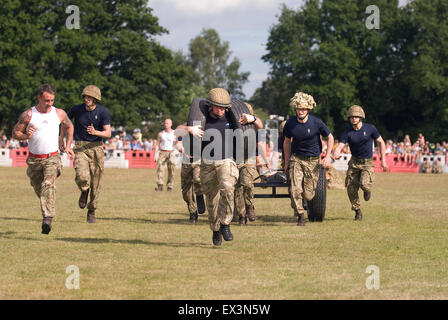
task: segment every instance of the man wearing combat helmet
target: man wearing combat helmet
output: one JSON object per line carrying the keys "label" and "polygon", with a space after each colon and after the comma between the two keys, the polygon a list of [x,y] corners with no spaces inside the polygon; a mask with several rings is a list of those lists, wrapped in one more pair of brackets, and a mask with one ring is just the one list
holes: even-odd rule
{"label": "man wearing combat helmet", "polygon": [[330,155],[334,143],[334,139],[327,126],[318,118],[310,114],[310,112],[316,104],[312,96],[302,92],[298,92],[290,99],[290,105],[297,115],[287,120],[283,131],[284,139],[283,150],[285,158],[284,165],[285,174],[289,174],[290,184],[290,195],[294,211],[294,215],[298,217],[298,226],[305,226],[305,211],[302,201],[303,199],[310,201],[314,198],[319,174],[319,158],[322,151],[322,147],[321,136],[328,138],[326,154],[321,165],[325,168],[329,167],[331,162]]}
{"label": "man wearing combat helmet", "polygon": [[347,112],[347,117],[351,125],[342,135],[339,143],[334,152],[334,158],[338,159],[342,150],[347,143],[349,145],[352,155],[348,165],[345,184],[346,184],[348,196],[352,206],[352,210],[355,211],[355,220],[362,220],[362,213],[360,207],[360,202],[358,193],[360,187],[363,191],[364,200],[367,201],[371,198],[371,189],[373,182],[374,165],[372,160],[374,143],[375,140],[380,146],[381,160],[381,166],[385,172],[388,168],[385,158],[386,149],[385,143],[375,126],[364,122],[365,116],[364,110],[359,105],[352,105]]}
{"label": "man wearing combat helmet", "polygon": [[[87,206],[88,210],[87,215],[87,222],[91,223],[95,223],[95,211],[97,208],[98,200],[102,185],[102,178],[104,170],[104,161],[103,138],[110,138],[111,134],[111,119],[109,109],[98,103],[101,99],[101,93],[99,87],[92,85],[88,85],[83,89],[82,96],[84,103],[72,107],[68,114],[69,118],[74,118],[74,138],[75,142],[74,153],[75,153],[74,166],[76,174],[75,180],[78,187],[81,192],[78,202],[79,207],[83,209]],[[87,201],[90,192],[90,202]]]}
{"label": "man wearing combat helmet", "polygon": [[234,239],[230,229],[230,224],[233,218],[235,185],[238,179],[239,175],[236,163],[234,159],[234,147],[232,141],[227,141],[226,130],[232,130],[236,127],[233,122],[228,109],[231,108],[231,99],[229,93],[224,88],[214,88],[209,91],[207,96],[206,103],[208,107],[208,112],[206,115],[205,127],[200,130],[191,130],[195,127],[191,126],[189,132],[198,137],[202,135],[201,152],[200,178],[203,193],[206,197],[206,203],[210,227],[213,233],[212,240],[214,245],[221,245],[223,237],[226,242]]}

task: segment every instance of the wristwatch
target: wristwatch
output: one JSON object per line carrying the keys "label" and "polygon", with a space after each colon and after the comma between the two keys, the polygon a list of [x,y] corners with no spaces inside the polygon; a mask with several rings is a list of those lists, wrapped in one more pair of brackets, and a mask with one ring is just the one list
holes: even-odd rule
{"label": "wristwatch", "polygon": [[257,119],[255,115],[253,115],[254,119],[252,123],[254,123]]}

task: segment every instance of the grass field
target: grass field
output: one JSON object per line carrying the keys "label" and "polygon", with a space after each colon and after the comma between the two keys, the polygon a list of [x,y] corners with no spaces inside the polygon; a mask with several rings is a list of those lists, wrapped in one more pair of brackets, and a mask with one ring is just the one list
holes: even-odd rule
{"label": "grass field", "polygon": [[[448,299],[448,205],[447,201],[448,175],[396,174],[377,173],[371,201],[363,204],[364,221],[355,223],[345,190],[329,190],[327,196],[327,211],[324,223],[309,223],[304,227],[297,227],[288,199],[256,199],[257,220],[245,226],[231,225],[235,240],[221,245],[214,248],[206,215],[200,216],[198,224],[191,226],[181,194],[178,170],[174,192],[155,193],[155,170],[135,169],[106,169],[96,224],[86,224],[85,211],[76,207],[79,193],[75,184],[73,168],[65,168],[57,183],[57,212],[50,235],[42,235],[39,204],[23,168],[0,168],[0,299]],[[76,265],[80,273],[80,289],[66,289],[66,267]],[[379,290],[367,289],[366,280],[373,275],[365,269],[371,265],[379,267]]]}

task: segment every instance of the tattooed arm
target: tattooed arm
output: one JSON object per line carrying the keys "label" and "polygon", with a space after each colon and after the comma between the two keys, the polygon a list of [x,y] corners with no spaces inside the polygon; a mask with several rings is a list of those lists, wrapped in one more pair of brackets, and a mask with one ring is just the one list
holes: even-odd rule
{"label": "tattooed arm", "polygon": [[34,127],[29,125],[31,119],[32,113],[31,109],[28,109],[21,114],[17,123],[14,127],[12,131],[12,136],[14,139],[21,140],[26,140],[31,138],[34,132]]}
{"label": "tattooed arm", "polygon": [[[61,121],[60,133],[59,138],[59,147],[62,152],[66,152],[68,156],[72,159],[74,158],[74,154],[72,148],[71,150],[71,146],[73,141],[74,128],[72,123],[68,117],[65,111],[61,109],[56,109],[58,115]],[[67,135],[67,140],[68,141],[64,142],[64,139]]]}

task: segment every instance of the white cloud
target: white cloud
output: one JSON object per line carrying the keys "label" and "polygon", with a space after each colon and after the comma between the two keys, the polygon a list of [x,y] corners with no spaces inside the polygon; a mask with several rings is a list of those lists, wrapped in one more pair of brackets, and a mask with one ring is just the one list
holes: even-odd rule
{"label": "white cloud", "polygon": [[246,10],[252,7],[260,8],[274,6],[278,5],[278,0],[150,0],[149,4],[157,5],[162,2],[176,10],[183,12],[186,15],[193,16],[207,16],[218,15],[226,11],[235,9]]}

